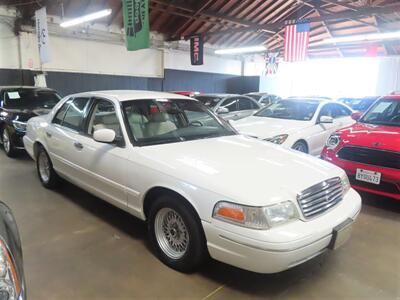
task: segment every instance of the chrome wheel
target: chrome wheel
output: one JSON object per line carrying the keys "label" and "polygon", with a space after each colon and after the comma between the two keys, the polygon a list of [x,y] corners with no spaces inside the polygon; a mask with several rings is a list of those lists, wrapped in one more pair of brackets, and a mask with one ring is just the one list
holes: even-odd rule
{"label": "chrome wheel", "polygon": [[9,153],[11,148],[11,143],[9,135],[6,129],[4,129],[2,137],[3,145],[4,149],[6,153]]}
{"label": "chrome wheel", "polygon": [[189,233],[184,222],[182,218],[175,210],[168,208],[162,208],[156,214],[154,227],[156,240],[157,240],[158,244],[164,253],[170,258],[175,259],[179,259],[183,257],[186,252],[188,248],[189,242]]}
{"label": "chrome wheel", "polygon": [[39,174],[41,178],[41,179],[44,183],[48,183],[50,178],[50,163],[49,159],[47,155],[44,151],[41,151],[38,157],[38,160]]}

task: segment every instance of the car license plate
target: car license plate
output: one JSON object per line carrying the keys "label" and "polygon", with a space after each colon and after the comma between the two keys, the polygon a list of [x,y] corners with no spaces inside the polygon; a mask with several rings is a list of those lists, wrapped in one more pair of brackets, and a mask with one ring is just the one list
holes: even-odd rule
{"label": "car license plate", "polygon": [[374,184],[379,185],[381,180],[381,173],[362,169],[357,169],[356,174],[356,178],[357,180],[366,182]]}
{"label": "car license plate", "polygon": [[350,237],[352,228],[353,220],[349,218],[345,221],[337,226],[333,229],[333,234],[331,242],[329,246],[330,249],[335,250],[343,245]]}

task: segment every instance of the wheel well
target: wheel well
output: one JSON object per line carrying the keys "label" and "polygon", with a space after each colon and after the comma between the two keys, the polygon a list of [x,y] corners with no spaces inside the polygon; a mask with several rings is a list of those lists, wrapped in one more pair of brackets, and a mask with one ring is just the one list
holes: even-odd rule
{"label": "wheel well", "polygon": [[307,154],[309,151],[309,147],[307,142],[305,141],[307,140],[301,139],[299,140],[297,140],[293,145],[293,147],[296,143],[300,142],[304,143],[307,148]]}
{"label": "wheel well", "polygon": [[175,191],[172,190],[164,187],[152,187],[146,194],[143,203],[143,211],[146,218],[147,219],[151,206],[157,198],[161,195],[163,195],[168,194],[172,196],[181,198],[184,201],[191,207],[198,217],[199,217],[196,210],[195,209],[191,203],[184,197],[180,194]]}
{"label": "wheel well", "polygon": [[39,148],[44,148],[42,144],[39,142],[35,142],[33,147],[34,157],[36,159],[38,152]]}

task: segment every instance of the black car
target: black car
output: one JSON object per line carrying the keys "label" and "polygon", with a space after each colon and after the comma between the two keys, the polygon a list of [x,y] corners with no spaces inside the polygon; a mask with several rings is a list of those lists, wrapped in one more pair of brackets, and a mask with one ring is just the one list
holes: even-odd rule
{"label": "black car", "polygon": [[351,107],[354,111],[364,112],[380,97],[374,96],[373,97],[355,98],[339,98],[338,101],[347,105]]}
{"label": "black car", "polygon": [[0,141],[3,145],[4,150],[9,157],[13,157],[19,149],[23,149],[23,143],[22,138],[26,131],[26,124],[29,119],[35,116],[46,114],[56,105],[61,98],[56,91],[47,88],[29,87],[0,87]]}
{"label": "black car", "polygon": [[0,202],[0,299],[5,299],[26,300],[26,286],[23,265],[23,259],[21,243],[17,225],[14,217],[9,207],[2,202]]}

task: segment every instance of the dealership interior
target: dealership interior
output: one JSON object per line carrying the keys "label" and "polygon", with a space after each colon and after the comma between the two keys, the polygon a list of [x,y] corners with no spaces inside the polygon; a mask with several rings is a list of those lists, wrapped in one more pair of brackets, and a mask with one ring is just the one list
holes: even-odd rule
{"label": "dealership interior", "polygon": [[0,5],[0,300],[139,299],[341,299],[400,300],[400,0],[1,0]]}

